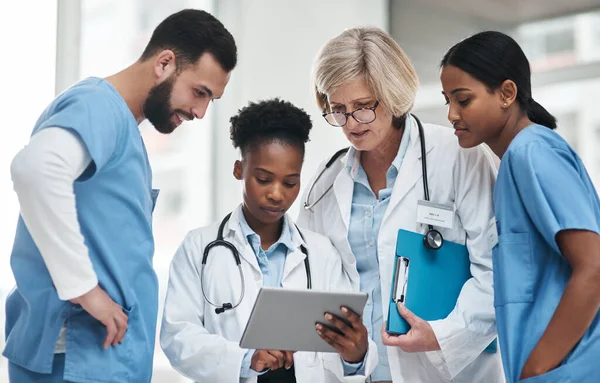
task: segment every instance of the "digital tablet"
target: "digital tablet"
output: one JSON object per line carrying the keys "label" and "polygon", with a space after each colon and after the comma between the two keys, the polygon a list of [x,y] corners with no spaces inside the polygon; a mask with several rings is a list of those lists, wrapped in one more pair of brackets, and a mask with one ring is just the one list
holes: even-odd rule
{"label": "digital tablet", "polygon": [[324,315],[328,312],[345,320],[345,316],[340,312],[343,305],[361,316],[367,300],[367,293],[333,292],[329,291],[303,290],[263,287],[259,292],[249,319],[240,342],[240,347],[247,349],[257,349],[295,351],[337,352],[317,334],[315,325],[319,323],[330,326]]}

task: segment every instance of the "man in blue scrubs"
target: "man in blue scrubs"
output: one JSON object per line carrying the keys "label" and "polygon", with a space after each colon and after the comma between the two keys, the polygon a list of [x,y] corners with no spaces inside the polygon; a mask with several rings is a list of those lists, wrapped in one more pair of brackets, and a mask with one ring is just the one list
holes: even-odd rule
{"label": "man in blue scrubs", "polygon": [[237,51],[233,37],[217,19],[203,11],[187,9],[171,15],[156,28],[140,59],[124,70],[107,78],[88,78],[76,84],[56,98],[42,114],[35,126],[30,142],[13,160],[10,173],[22,208],[10,262],[17,284],[6,301],[6,345],[3,354],[9,361],[10,382],[150,382],[156,329],[158,284],[152,265],[154,246],[152,230],[152,213],[158,192],[152,189],[152,173],[138,125],[147,118],[160,133],[171,133],[184,121],[203,117],[210,101],[221,97],[237,60]]}

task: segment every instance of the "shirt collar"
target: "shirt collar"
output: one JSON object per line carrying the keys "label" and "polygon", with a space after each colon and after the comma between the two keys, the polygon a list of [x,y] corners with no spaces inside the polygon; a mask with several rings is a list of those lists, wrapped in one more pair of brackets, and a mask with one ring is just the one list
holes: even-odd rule
{"label": "shirt collar", "polygon": [[[284,219],[282,231],[280,236],[276,243],[271,246],[271,248],[274,248],[280,244],[283,244],[291,252],[295,250],[296,248],[292,239],[292,234],[290,231],[290,224],[288,214],[284,214]],[[238,209],[238,219],[241,231],[243,235],[248,241],[252,245],[251,238],[256,237],[259,241],[259,247],[260,245],[260,236],[253,230],[249,226],[245,217],[242,209]],[[255,253],[259,249],[254,249]]]}
{"label": "shirt collar", "polygon": [[[348,154],[345,161],[345,168],[354,181],[358,181],[359,171],[362,167],[360,161],[360,152],[355,149],[354,147],[350,147]],[[399,172],[402,161],[405,155],[409,145],[410,139],[410,133],[411,129],[408,125],[408,118],[403,131],[400,146],[397,153],[391,165]]]}

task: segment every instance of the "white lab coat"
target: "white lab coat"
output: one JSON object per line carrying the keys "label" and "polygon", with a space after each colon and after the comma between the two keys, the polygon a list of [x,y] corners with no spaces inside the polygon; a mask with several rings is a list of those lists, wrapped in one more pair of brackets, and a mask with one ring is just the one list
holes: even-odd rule
{"label": "white lab coat", "polygon": [[[172,261],[160,337],[161,346],[173,367],[184,376],[199,382],[256,382],[256,377],[240,379],[240,370],[242,361],[247,350],[240,348],[239,343],[262,283],[262,274],[254,252],[243,235],[239,224],[238,215],[242,212],[238,206],[224,228],[224,239],[231,242],[240,252],[245,285],[245,291],[243,299],[237,308],[216,315],[215,308],[204,300],[200,287],[201,275],[201,264],[205,246],[217,237],[219,222],[207,227],[194,230],[189,233],[175,255]],[[304,263],[305,256],[300,249],[300,244],[304,244],[308,251],[312,278],[312,288],[318,290],[359,291],[359,275],[353,267],[342,267],[342,259],[326,237],[307,230],[302,230],[303,240],[289,218],[292,240],[297,249],[287,255],[282,278],[282,287],[298,289],[306,288],[307,281]],[[241,293],[241,278],[232,254],[223,247],[212,248],[206,264],[204,286],[208,298],[214,303],[237,302]],[[296,352],[294,356],[295,370],[298,382],[344,382],[342,361],[337,353]],[[378,363],[375,344],[370,341],[365,368],[369,375]]]}
{"label": "white lab coat", "polygon": [[[504,382],[500,354],[481,353],[496,336],[493,296],[492,261],[491,249],[498,242],[493,214],[492,197],[497,171],[490,151],[486,148],[461,149],[451,129],[424,123],[429,190],[431,202],[454,206],[456,211],[453,229],[437,228],[446,240],[468,245],[473,278],[466,282],[462,289],[455,308],[446,319],[430,322],[442,351],[407,353],[396,347],[387,347],[391,373],[394,382],[446,382],[463,383],[484,382]],[[394,186],[389,205],[383,219],[378,238],[378,250],[384,317],[387,318],[389,294],[391,283],[397,233],[399,229],[425,233],[427,227],[416,222],[417,201],[424,199],[419,131],[416,122],[412,116],[407,119],[407,127],[410,131],[410,142]],[[302,209],[298,221],[299,226],[327,235],[344,258],[354,258],[348,241],[353,189],[353,180],[344,168],[348,157],[347,153],[327,169],[312,191],[310,201],[316,201],[333,183],[333,189],[311,210]],[[317,175],[324,167],[328,159],[317,169]],[[306,194],[301,201],[306,201]]]}

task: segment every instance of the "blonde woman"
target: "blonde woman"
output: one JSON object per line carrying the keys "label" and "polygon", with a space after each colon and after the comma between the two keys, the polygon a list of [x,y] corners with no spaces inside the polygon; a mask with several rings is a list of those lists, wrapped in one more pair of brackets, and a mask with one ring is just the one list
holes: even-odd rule
{"label": "blonde woman", "polygon": [[[342,130],[350,144],[349,151],[340,155],[326,157],[304,195],[305,206],[298,219],[299,224],[328,236],[341,255],[345,266],[358,269],[361,289],[370,295],[362,320],[378,347],[380,363],[370,378],[372,382],[504,382],[500,354],[483,351],[497,337],[494,313],[491,250],[497,241],[492,206],[492,194],[497,172],[490,152],[480,147],[462,151],[452,129],[430,124],[422,124],[410,113],[418,86],[415,70],[404,52],[388,34],[376,28],[353,28],[330,40],[317,55],[313,70],[314,89],[318,107],[329,124]],[[455,213],[451,228],[435,227],[445,240],[467,245],[469,253],[472,277],[463,286],[455,308],[445,319],[428,322],[421,319],[402,306],[397,309],[412,327],[406,335],[390,336],[385,332],[384,323],[387,315],[397,234],[399,229],[425,233],[429,227],[417,222],[417,203],[424,198],[426,188],[432,202],[450,207]],[[428,185],[423,181],[422,146],[426,155]]]}

